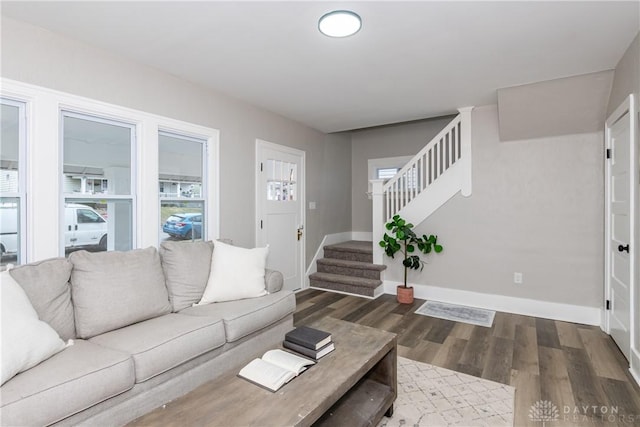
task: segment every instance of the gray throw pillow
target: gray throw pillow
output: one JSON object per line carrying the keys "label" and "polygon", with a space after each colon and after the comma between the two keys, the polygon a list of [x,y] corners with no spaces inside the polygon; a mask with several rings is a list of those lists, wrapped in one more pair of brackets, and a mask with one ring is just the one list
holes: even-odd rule
{"label": "gray throw pillow", "polygon": [[53,258],[16,267],[8,271],[14,280],[23,288],[38,315],[39,319],[49,324],[58,334],[64,340],[72,339],[76,336],[73,306],[71,300],[71,293],[69,282],[72,266],[66,258]]}
{"label": "gray throw pillow", "polygon": [[266,289],[268,293],[273,293],[277,292],[281,290],[283,286],[283,276],[281,272],[276,270],[265,269],[265,283]]}
{"label": "gray throw pillow", "polygon": [[178,241],[164,241],[160,247],[160,255],[170,299],[174,312],[187,308],[200,301],[206,286],[210,272],[213,243],[200,241],[193,242],[189,241],[182,242]]}
{"label": "gray throw pillow", "polygon": [[84,339],[90,338],[96,335],[171,312],[169,300],[158,252],[154,247],[124,252],[108,252],[90,253],[86,251],[78,251],[70,255],[69,260],[73,265],[71,280],[72,299],[74,304],[77,336]]}

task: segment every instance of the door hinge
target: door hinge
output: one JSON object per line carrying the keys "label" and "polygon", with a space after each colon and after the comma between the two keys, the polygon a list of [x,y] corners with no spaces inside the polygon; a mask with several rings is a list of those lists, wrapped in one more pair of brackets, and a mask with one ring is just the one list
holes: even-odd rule
{"label": "door hinge", "polygon": [[263,220],[260,220],[260,228],[263,229]]}
{"label": "door hinge", "polygon": [[612,149],[608,148],[606,150],[606,158],[609,159],[611,158],[611,150]]}
{"label": "door hinge", "polygon": [[260,166],[260,171],[263,172],[263,164],[261,161]]}
{"label": "door hinge", "polygon": [[606,310],[610,310],[610,300],[606,300],[606,302],[605,306]]}

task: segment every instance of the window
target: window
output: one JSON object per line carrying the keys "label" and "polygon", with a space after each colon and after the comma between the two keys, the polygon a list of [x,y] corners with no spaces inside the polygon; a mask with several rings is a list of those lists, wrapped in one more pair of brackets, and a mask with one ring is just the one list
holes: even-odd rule
{"label": "window", "polygon": [[297,164],[273,159],[267,159],[266,164],[267,190],[267,200],[272,201],[295,201],[297,197],[296,181],[297,177]]}
{"label": "window", "polygon": [[[392,157],[386,158],[368,159],[368,180],[379,179],[389,180],[394,177],[399,170],[406,165],[406,163],[412,159],[412,156],[403,156],[399,157]],[[415,172],[411,176],[410,174],[409,185],[413,185],[415,178],[411,180],[412,176],[415,177]],[[372,189],[371,183],[369,182],[367,194],[370,196]]]}
{"label": "window", "polygon": [[134,188],[133,157],[135,141],[135,127],[129,124],[63,110],[62,117],[63,161],[62,182],[64,197],[63,233],[64,239],[64,251],[66,255],[77,249],[86,249],[95,251],[116,250],[129,250],[134,247],[133,240],[134,233],[133,212],[135,199]]}
{"label": "window", "polygon": [[393,178],[400,169],[399,167],[392,167],[390,168],[377,168],[376,173],[376,179],[382,179],[387,180]]}
{"label": "window", "polygon": [[24,103],[0,97],[1,110],[0,161],[0,269],[4,269],[8,263],[20,264],[24,261],[25,245],[25,206],[26,202],[25,193],[25,174],[24,165],[26,138],[26,107]]}
{"label": "window", "polygon": [[[403,188],[407,189],[411,189],[415,188],[417,181],[418,173],[418,169],[414,167],[407,172],[403,179]],[[376,171],[376,179],[381,179],[388,180],[393,178],[401,169],[401,167],[392,167],[390,168],[378,168]]]}
{"label": "window", "polygon": [[159,160],[159,171],[158,184],[160,203],[160,241],[169,240],[201,240],[206,238],[206,225],[203,220],[207,204],[205,187],[206,155],[205,157],[207,140],[165,131],[161,131],[158,136]]}
{"label": "window", "polygon": [[[68,254],[80,248],[92,251],[125,250],[159,244],[161,202],[176,213],[194,213],[198,215],[190,224],[192,237],[214,239],[219,237],[219,216],[218,167],[219,131],[214,129],[69,94],[0,78],[1,135],[0,140],[0,234],[1,249],[0,265],[24,263]],[[159,174],[157,156],[160,144],[163,161]],[[162,175],[159,197],[158,174]],[[190,147],[195,147],[196,155],[191,154]]]}

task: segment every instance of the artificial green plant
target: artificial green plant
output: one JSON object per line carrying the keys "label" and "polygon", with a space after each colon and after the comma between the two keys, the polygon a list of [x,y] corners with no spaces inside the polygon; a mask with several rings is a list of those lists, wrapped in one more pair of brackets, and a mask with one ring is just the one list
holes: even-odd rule
{"label": "artificial green plant", "polygon": [[386,255],[393,258],[396,253],[401,252],[404,258],[402,262],[404,267],[404,283],[403,287],[407,288],[407,277],[408,269],[422,270],[426,262],[421,259],[419,255],[415,254],[416,249],[424,254],[428,254],[432,252],[441,253],[444,247],[437,243],[437,235],[422,235],[420,238],[413,230],[414,224],[408,223],[398,215],[394,215],[391,221],[385,224],[386,229],[390,231],[391,235],[385,233],[379,244],[385,251]]}

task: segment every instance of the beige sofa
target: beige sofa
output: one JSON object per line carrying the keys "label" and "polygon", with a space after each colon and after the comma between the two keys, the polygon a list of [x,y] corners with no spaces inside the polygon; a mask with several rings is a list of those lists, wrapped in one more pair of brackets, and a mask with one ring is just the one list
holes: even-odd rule
{"label": "beige sofa", "polygon": [[266,295],[261,297],[195,306],[204,292],[209,274],[213,244],[209,242],[164,242],[159,250],[150,248],[124,252],[76,252],[67,259],[58,258],[13,268],[9,274],[22,286],[41,319],[51,325],[64,341],[73,339],[73,344],[38,365],[13,377],[0,388],[0,425],[121,425],[195,388],[201,384],[239,367],[248,360],[279,344],[287,331],[292,330],[295,298],[292,292],[282,290],[282,274],[267,270],[265,276]]}

